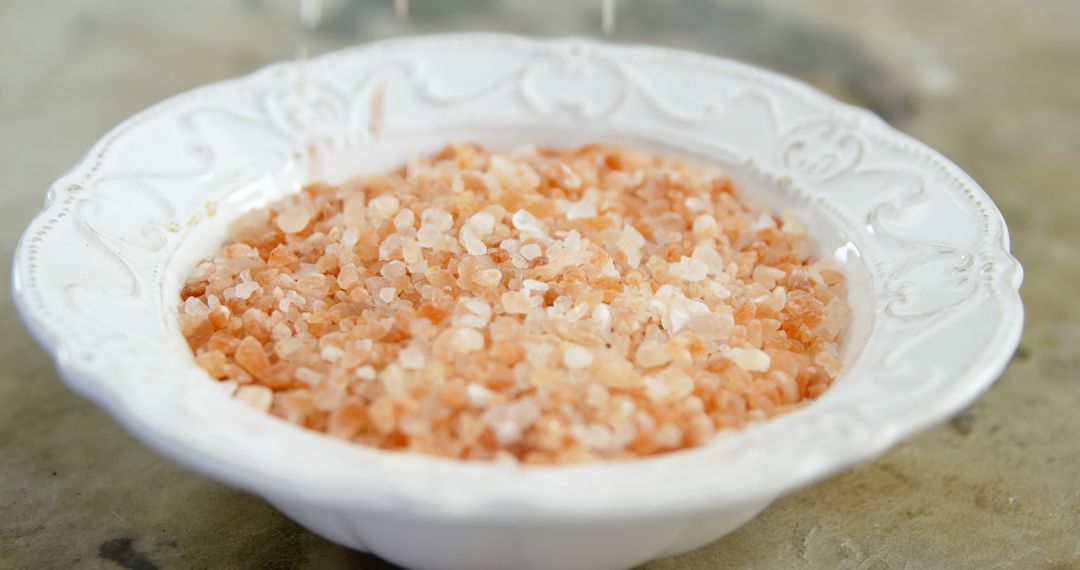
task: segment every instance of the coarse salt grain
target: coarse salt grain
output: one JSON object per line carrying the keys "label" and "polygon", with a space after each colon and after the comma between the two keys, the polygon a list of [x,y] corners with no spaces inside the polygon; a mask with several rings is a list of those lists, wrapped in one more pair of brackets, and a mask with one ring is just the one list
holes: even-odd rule
{"label": "coarse salt grain", "polygon": [[377,222],[379,222],[390,219],[398,213],[400,209],[400,202],[397,197],[388,195],[383,195],[371,199],[368,203],[368,215]]}
{"label": "coarse salt grain", "polygon": [[418,370],[423,368],[426,360],[424,353],[418,348],[413,345],[402,350],[399,354],[399,362],[403,368],[414,370]]}
{"label": "coarse salt grain", "polygon": [[564,349],[563,354],[563,361],[567,368],[572,369],[580,369],[588,367],[593,362],[593,356],[589,350],[580,346],[572,346]]}
{"label": "coarse salt grain", "polygon": [[770,367],[771,359],[767,353],[759,349],[737,348],[730,349],[730,359],[741,369],[753,372],[764,372]]}
{"label": "coarse salt grain", "polygon": [[310,215],[306,208],[298,205],[283,210],[277,217],[277,226],[283,232],[288,234],[300,232],[307,227],[310,221]]}
{"label": "coarse salt grain", "polygon": [[521,246],[520,250],[520,254],[526,261],[531,261],[541,256],[542,252],[541,247],[537,244],[532,243]]}
{"label": "coarse salt grain", "polygon": [[541,222],[533,215],[524,209],[519,209],[512,217],[512,222],[515,228],[523,232],[536,234],[540,234],[544,233],[544,228]]}

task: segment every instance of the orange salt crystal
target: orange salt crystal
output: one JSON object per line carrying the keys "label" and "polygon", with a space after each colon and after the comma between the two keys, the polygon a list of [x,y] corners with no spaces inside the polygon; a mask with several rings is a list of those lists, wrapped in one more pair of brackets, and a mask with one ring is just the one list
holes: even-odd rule
{"label": "orange salt crystal", "polygon": [[253,376],[259,379],[270,365],[269,358],[260,342],[251,336],[246,336],[237,347],[234,357],[237,363]]}

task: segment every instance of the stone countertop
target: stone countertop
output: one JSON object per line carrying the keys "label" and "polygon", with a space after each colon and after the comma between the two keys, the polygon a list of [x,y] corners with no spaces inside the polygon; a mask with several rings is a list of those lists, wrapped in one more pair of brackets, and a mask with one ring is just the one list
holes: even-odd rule
{"label": "stone countertop", "polygon": [[[735,57],[798,76],[840,97],[867,107],[953,158],[984,186],[1003,211],[1027,276],[1023,291],[1028,316],[1023,341],[1002,379],[969,409],[874,461],[781,499],[741,530],[696,552],[648,564],[645,568],[1080,568],[1080,302],[1074,293],[1080,274],[1080,69],[1080,4],[1072,0],[952,2],[909,0],[791,2],[687,0],[672,2],[622,0],[615,39],[673,45]],[[101,411],[68,391],[15,316],[5,278],[0,290],[0,567],[177,568],[389,568],[383,561],[330,544],[297,526],[260,499],[237,492],[179,468],[146,450]],[[162,2],[4,0],[0,10],[0,255],[8,268],[17,237],[43,200],[45,189],[111,126],[168,95],[291,57],[301,37],[293,0],[254,0]],[[413,19],[406,25],[393,20],[390,0],[327,0],[325,23],[311,41],[315,52],[405,33],[484,29],[539,34],[596,34],[600,0],[413,0]]]}

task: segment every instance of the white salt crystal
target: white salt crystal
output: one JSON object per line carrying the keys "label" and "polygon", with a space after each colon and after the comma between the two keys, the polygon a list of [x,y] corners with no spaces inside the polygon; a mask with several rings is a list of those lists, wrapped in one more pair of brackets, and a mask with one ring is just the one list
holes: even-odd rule
{"label": "white salt crystal", "polygon": [[731,348],[729,358],[741,369],[753,372],[762,372],[767,370],[771,364],[771,360],[768,354],[760,349],[746,348]]}
{"label": "white salt crystal", "polygon": [[368,204],[368,214],[372,219],[380,222],[392,218],[400,209],[400,202],[397,197],[390,195],[381,195],[370,200]]}
{"label": "white salt crystal", "polygon": [[545,230],[540,220],[524,209],[519,209],[512,217],[512,222],[515,228],[523,232],[529,232],[537,234],[543,234]]}
{"label": "white salt crystal", "polygon": [[534,243],[530,243],[520,247],[520,255],[526,260],[531,261],[541,255],[542,251],[539,245]]}
{"label": "white salt crystal", "polygon": [[567,368],[572,369],[580,369],[588,367],[593,362],[593,356],[589,350],[581,346],[573,345],[563,350],[563,361]]}
{"label": "white salt crystal", "polygon": [[418,348],[414,346],[409,346],[400,352],[398,357],[400,365],[407,369],[418,370],[424,367],[426,360],[423,352]]}

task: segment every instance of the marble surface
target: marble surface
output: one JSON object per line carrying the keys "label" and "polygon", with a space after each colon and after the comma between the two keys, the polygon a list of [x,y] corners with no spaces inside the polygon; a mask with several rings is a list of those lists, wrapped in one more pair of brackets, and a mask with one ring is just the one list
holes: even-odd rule
{"label": "marble surface", "polygon": [[[869,107],[901,129],[944,151],[978,180],[1003,210],[1027,276],[1023,291],[1028,317],[1021,346],[999,382],[969,409],[877,460],[783,498],[738,532],[693,553],[648,564],[648,570],[703,568],[1080,568],[1080,304],[1073,285],[1080,279],[1080,159],[1080,4],[1073,0],[952,2],[906,0],[790,2],[622,0],[615,39],[673,45],[736,57],[801,77],[844,99]],[[176,467],[146,450],[95,407],[70,393],[17,319],[5,279],[0,291],[0,568],[390,568],[377,558],[338,547],[306,532],[263,502]],[[0,257],[7,268],[18,234],[40,205],[47,186],[111,126],[168,95],[291,57],[302,35],[293,0],[251,0],[163,2],[3,0],[0,13]],[[548,35],[597,33],[600,0],[413,0],[410,23],[395,21],[389,0],[327,0],[326,21],[311,40],[315,52],[405,33],[485,29]]]}

